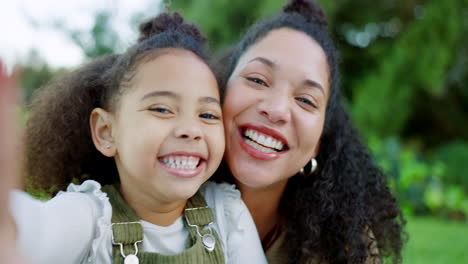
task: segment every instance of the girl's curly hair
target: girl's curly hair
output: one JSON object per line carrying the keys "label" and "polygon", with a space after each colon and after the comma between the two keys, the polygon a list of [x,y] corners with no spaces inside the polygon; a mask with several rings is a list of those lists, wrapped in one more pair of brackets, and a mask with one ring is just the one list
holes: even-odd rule
{"label": "girl's curly hair", "polygon": [[69,73],[65,74],[37,91],[30,106],[31,116],[27,122],[25,134],[26,138],[25,165],[24,171],[29,188],[45,190],[52,193],[62,190],[72,181],[90,178],[104,184],[112,183],[118,181],[117,169],[113,158],[104,157],[95,147],[92,140],[89,122],[89,118],[93,109],[99,107],[112,111],[117,105],[119,98],[128,88],[138,66],[152,59],[154,55],[164,48],[178,48],[191,51],[206,63],[205,38],[195,25],[185,23],[180,13],[163,13],[140,25],[140,36],[137,43],[122,54],[105,56],[94,60]]}
{"label": "girl's curly hair", "polygon": [[[289,252],[289,263],[307,263],[318,259],[326,263],[363,263],[367,260],[380,262],[382,257],[388,257],[395,263],[401,262],[401,251],[403,244],[403,227],[405,222],[395,199],[386,185],[385,178],[360,140],[359,136],[341,102],[339,79],[338,58],[332,41],[328,33],[326,18],[321,8],[311,0],[291,0],[278,15],[253,25],[237,45],[220,59],[218,72],[221,88],[226,88],[227,82],[241,56],[252,46],[273,30],[286,27],[305,33],[317,42],[325,52],[328,61],[331,91],[326,111],[326,118],[320,145],[320,150],[317,160],[320,166],[310,177],[296,175],[290,178],[280,204],[281,215],[285,216],[286,239]],[[223,168],[217,176],[226,180],[227,165],[223,163]],[[374,248],[378,249],[377,255]]]}

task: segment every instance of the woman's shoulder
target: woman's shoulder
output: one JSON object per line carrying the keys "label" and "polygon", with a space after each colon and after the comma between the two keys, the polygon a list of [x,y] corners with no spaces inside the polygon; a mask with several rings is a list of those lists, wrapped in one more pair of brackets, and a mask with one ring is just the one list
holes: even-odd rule
{"label": "woman's shoulder", "polygon": [[214,224],[223,243],[225,245],[229,235],[230,234],[237,231],[242,228],[242,224],[237,221],[243,213],[248,212],[244,204],[243,204],[239,190],[233,185],[225,183],[217,183],[209,181],[201,186],[200,192],[204,197],[208,206],[211,208],[214,215],[215,222]]}
{"label": "woman's shoulder", "polygon": [[213,209],[216,212],[222,212],[225,220],[233,222],[235,218],[246,212],[247,210],[242,200],[240,191],[236,188],[234,184],[222,183],[217,183],[209,181],[200,187],[200,191],[204,197],[209,207]]}
{"label": "woman's shoulder", "polygon": [[209,207],[212,208],[215,214],[215,226],[219,227],[219,233],[223,243],[227,263],[267,263],[256,228],[255,224],[248,209],[242,200],[240,191],[233,184],[208,182],[202,186],[201,191],[205,198]]}

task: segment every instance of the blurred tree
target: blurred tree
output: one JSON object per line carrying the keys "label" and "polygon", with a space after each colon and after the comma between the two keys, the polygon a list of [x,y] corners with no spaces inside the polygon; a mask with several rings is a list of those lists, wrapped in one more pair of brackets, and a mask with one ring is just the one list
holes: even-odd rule
{"label": "blurred tree", "polygon": [[[187,0],[165,0],[166,6],[169,6],[169,10],[174,11],[181,10],[185,17],[198,24],[207,35],[212,46],[217,50],[228,47],[234,43],[241,37],[243,32],[259,18],[272,15],[277,12],[286,1],[282,0],[260,0],[256,1],[242,0],[237,1],[223,0],[199,0],[195,1]],[[331,18],[341,2],[342,3],[350,0],[344,0],[328,1],[322,0],[320,2]]]}
{"label": "blurred tree", "polygon": [[[449,71],[459,55],[457,51],[461,50],[462,44],[466,39],[467,25],[463,22],[466,17],[468,0],[454,0],[438,1],[434,0],[417,7],[415,14],[415,20],[408,24],[388,49],[386,53],[379,57],[378,67],[370,69],[363,77],[354,79],[351,83],[353,116],[358,126],[366,135],[375,134],[379,136],[395,136],[404,131],[405,126],[418,105],[418,97],[442,98],[447,92],[447,76]],[[438,106],[434,111],[438,111],[442,106]]]}
{"label": "blurred tree", "polygon": [[117,50],[119,43],[119,36],[116,30],[112,27],[111,20],[112,16],[111,12],[107,10],[104,10],[97,13],[91,32],[76,30],[63,30],[70,38],[74,43],[80,47],[87,58],[94,58],[106,54],[110,54]]}
{"label": "blurred tree", "polygon": [[29,53],[27,61],[21,66],[21,81],[20,81],[25,102],[29,102],[34,91],[36,89],[44,85],[52,79],[57,74],[64,71],[64,69],[52,69],[39,55],[37,51],[33,50]]}

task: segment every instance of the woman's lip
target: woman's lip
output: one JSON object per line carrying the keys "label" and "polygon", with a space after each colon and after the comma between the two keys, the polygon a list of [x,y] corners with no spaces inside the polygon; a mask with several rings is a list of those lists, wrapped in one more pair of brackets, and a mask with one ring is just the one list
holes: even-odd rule
{"label": "woman's lip", "polygon": [[268,153],[263,152],[251,146],[246,143],[242,134],[242,130],[240,128],[238,131],[238,138],[241,148],[251,156],[256,159],[268,161],[269,160],[273,160],[279,158],[281,153],[278,152]]}
{"label": "woman's lip", "polygon": [[242,130],[241,133],[247,129],[252,129],[257,131],[261,133],[272,137],[282,142],[285,146],[285,148],[288,144],[288,142],[287,140],[281,133],[276,131],[276,130],[269,128],[265,126],[258,125],[252,124],[247,124],[240,126],[241,130]]}
{"label": "woman's lip", "polygon": [[161,161],[159,160],[157,161],[161,164],[162,168],[177,177],[184,178],[192,178],[196,176],[202,172],[206,165],[206,161],[201,159],[200,163],[197,167],[193,169],[173,168],[168,166]]}

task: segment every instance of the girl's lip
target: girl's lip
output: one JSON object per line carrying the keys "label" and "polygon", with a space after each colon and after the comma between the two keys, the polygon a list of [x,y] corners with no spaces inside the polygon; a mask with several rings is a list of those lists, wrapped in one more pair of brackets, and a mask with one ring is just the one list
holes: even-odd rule
{"label": "girl's lip", "polygon": [[200,154],[202,153],[196,152],[178,151],[177,152],[173,152],[162,155],[157,158],[159,159],[170,156],[191,156],[200,158],[202,160],[206,160],[206,159],[205,155]]}
{"label": "girl's lip", "polygon": [[[162,155],[163,156],[158,157],[158,161],[165,170],[177,177],[186,178],[191,178],[196,176],[202,172],[206,166],[206,160],[205,156],[197,152],[187,152],[181,151],[179,152],[174,152]],[[196,168],[192,169],[174,168],[168,166],[161,161],[161,159],[170,156],[188,156],[197,157],[200,159],[199,164]]]}
{"label": "girl's lip", "polygon": [[206,165],[206,161],[202,159],[200,159],[200,163],[196,168],[192,169],[173,168],[168,166],[159,160],[157,161],[161,164],[162,168],[177,177],[184,178],[192,178],[196,176],[202,172]]}

